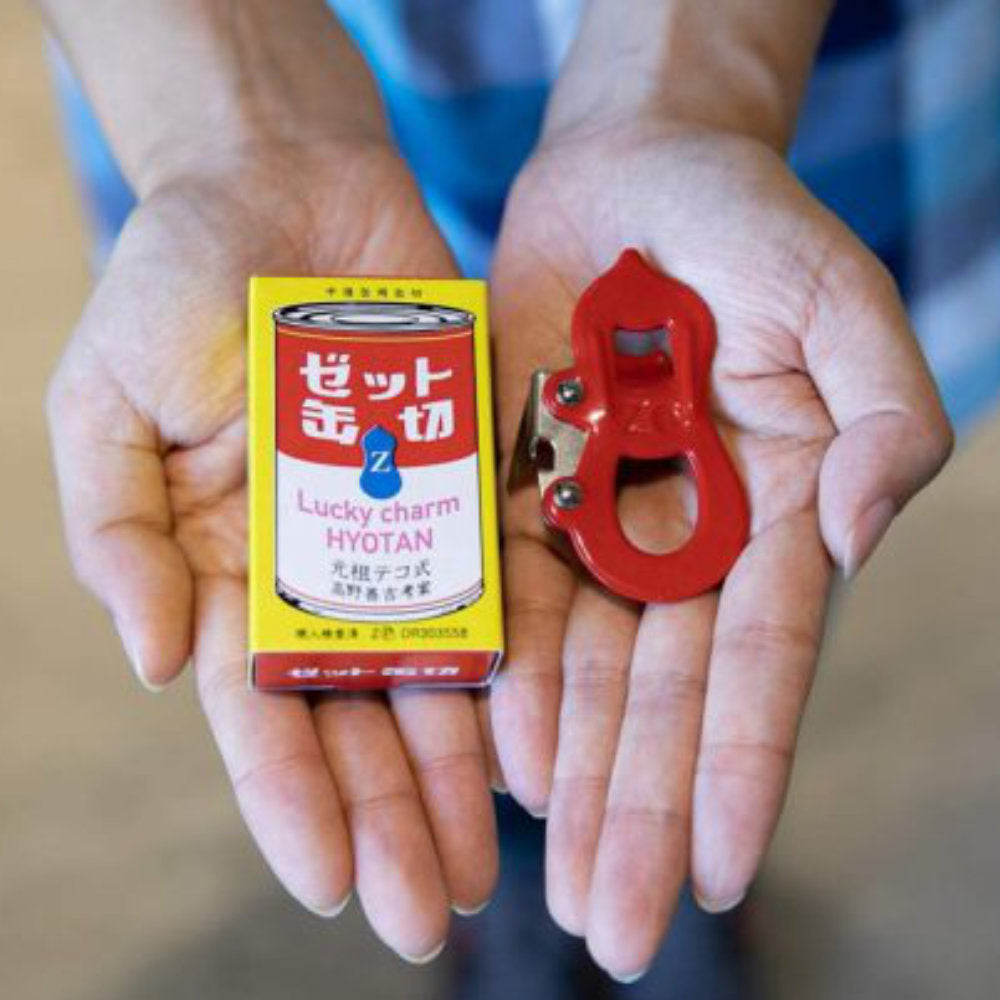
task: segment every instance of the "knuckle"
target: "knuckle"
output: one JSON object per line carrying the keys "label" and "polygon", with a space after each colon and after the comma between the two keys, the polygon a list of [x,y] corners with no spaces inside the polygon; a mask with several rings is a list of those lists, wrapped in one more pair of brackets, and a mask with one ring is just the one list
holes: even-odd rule
{"label": "knuckle", "polygon": [[935,471],[939,469],[945,464],[952,453],[955,445],[955,432],[950,420],[941,405],[936,401],[923,433],[929,455]]}
{"label": "knuckle", "polygon": [[609,773],[575,770],[570,772],[557,770],[553,775],[551,800],[554,805],[560,802],[580,803],[596,799],[603,802],[607,794],[610,778]]}
{"label": "knuckle", "polygon": [[841,247],[827,258],[824,282],[830,294],[838,296],[860,296],[867,299],[896,299],[899,295],[897,283],[888,267],[873,253],[863,246],[853,244],[848,247]]}
{"label": "knuckle", "polygon": [[562,688],[562,679],[558,670],[547,665],[545,661],[526,650],[515,655],[508,655],[507,660],[491,687],[490,702],[494,712],[500,706],[521,707],[524,699],[533,701],[537,699],[550,700],[559,698]]}
{"label": "knuckle", "polygon": [[[895,278],[881,260],[853,237],[837,241],[828,246],[810,270],[811,299],[804,328],[809,333],[835,329],[845,322],[856,322],[858,318],[885,314],[886,310],[901,310],[902,303]],[[832,351],[835,341],[827,348]]]}
{"label": "knuckle", "polygon": [[411,785],[393,787],[369,794],[350,797],[346,797],[345,807],[349,815],[354,818],[364,815],[376,815],[380,813],[402,809],[407,810],[414,808],[420,808],[419,798],[416,788]]}
{"label": "knuckle", "polygon": [[273,786],[282,787],[287,781],[288,772],[305,769],[311,769],[324,766],[323,761],[318,751],[301,751],[273,758],[262,759],[233,769],[231,780],[234,790],[241,795],[252,793],[260,794],[265,793]]}
{"label": "knuckle", "polygon": [[553,619],[559,610],[552,602],[540,596],[514,592],[507,596],[507,615],[509,619],[518,621],[518,627],[522,630],[528,630],[535,626],[540,631],[547,631],[551,628]]}
{"label": "knuckle", "polygon": [[103,593],[99,537],[81,530],[71,523],[66,523],[66,550],[72,575],[75,580],[101,601],[106,601]]}
{"label": "knuckle", "polygon": [[573,710],[584,709],[617,709],[624,701],[628,672],[628,658],[594,650],[568,655],[564,661],[563,692],[564,704]]}
{"label": "knuckle", "polygon": [[730,738],[711,740],[703,744],[698,756],[697,770],[698,774],[714,774],[760,781],[779,773],[785,773],[790,769],[794,755],[794,741],[781,741],[755,737],[741,738]]}
{"label": "knuckle", "polygon": [[486,772],[485,756],[482,750],[471,749],[449,751],[416,758],[416,767],[422,778],[449,778],[462,777],[471,770],[475,775],[485,776]]}
{"label": "knuckle", "polygon": [[246,694],[246,680],[242,662],[238,661],[231,663],[220,663],[213,665],[212,669],[201,668],[195,670],[197,694],[203,711],[210,721],[224,712],[226,704]]}
{"label": "knuckle", "polygon": [[732,626],[715,638],[716,653],[764,664],[775,663],[785,664],[789,661],[810,663],[818,656],[820,637],[814,631],[779,622],[759,619]]}
{"label": "knuckle", "polygon": [[612,800],[608,804],[605,815],[605,823],[649,827],[658,833],[675,832],[687,837],[691,820],[689,812],[674,805]]}
{"label": "knuckle", "polygon": [[657,716],[666,716],[688,708],[699,707],[704,703],[707,687],[706,679],[701,675],[673,669],[657,673],[646,671],[633,674],[629,686],[628,712],[651,714]]}

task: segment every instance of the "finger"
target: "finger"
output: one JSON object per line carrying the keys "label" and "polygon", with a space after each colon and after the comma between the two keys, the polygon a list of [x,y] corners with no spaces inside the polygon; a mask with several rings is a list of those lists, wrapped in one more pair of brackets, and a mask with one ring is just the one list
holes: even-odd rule
{"label": "finger", "polygon": [[636,606],[608,594],[589,581],[580,584],[570,612],[563,647],[563,693],[558,725],[558,748],[549,803],[546,837],[546,892],[549,909],[557,923],[570,933],[582,935],[586,926],[590,882],[625,701],[629,667],[638,619]]}
{"label": "finger", "polygon": [[588,946],[596,961],[616,978],[630,980],[643,973],[652,960],[666,932],[688,870],[692,787],[704,702],[705,683],[717,597],[711,594],[684,603],[648,606],[640,623],[632,658],[626,706],[595,863],[586,930]]}
{"label": "finger", "polygon": [[725,583],[718,611],[709,670],[707,696],[695,781],[692,858],[694,891],[706,910],[719,911],[731,908],[744,896],[772,836],[786,791],[800,720],[813,677],[821,638],[830,569],[814,513],[807,510],[772,523],[753,539]]}
{"label": "finger", "polygon": [[938,473],[951,451],[953,436],[934,384],[891,278],[871,257],[852,265],[849,260],[840,266],[848,268],[819,307],[813,327],[803,343],[809,370],[840,433],[829,447],[821,470],[819,504],[823,536],[830,551],[849,577],[866,561],[893,519],[915,493]]}
{"label": "finger", "polygon": [[187,561],[171,535],[172,522],[158,440],[154,428],[128,404],[108,373],[91,358],[84,347],[74,347],[50,385],[47,407],[68,546],[77,575],[108,608],[140,682],[156,691],[180,673],[191,651],[192,581]]}
{"label": "finger", "polygon": [[220,576],[200,580],[197,592],[197,633],[195,665],[201,702],[230,776],[243,817],[270,866],[289,892],[308,908],[326,917],[339,913],[349,897],[352,883],[352,859],[347,827],[309,707],[301,696],[250,691],[246,682],[245,585],[235,579]]}
{"label": "finger", "polygon": [[452,907],[465,916],[484,908],[494,889],[498,872],[496,829],[486,761],[473,697],[467,692],[451,691],[397,690],[389,698],[430,825]]}
{"label": "finger", "polygon": [[576,584],[572,571],[539,540],[516,534],[507,540],[504,557],[508,649],[505,661],[493,685],[491,695],[493,729],[500,764],[511,794],[533,815],[543,815],[547,807],[556,752],[561,685],[561,653],[565,622]]}
{"label": "finger", "polygon": [[322,697],[315,710],[318,731],[346,809],[354,849],[357,891],[366,916],[379,937],[406,960],[419,963],[431,960],[443,947],[448,925],[448,896],[425,811],[399,735],[385,699],[380,696],[336,693]]}
{"label": "finger", "polygon": [[507,794],[507,788],[497,754],[492,725],[489,689],[486,688],[475,693],[476,712],[485,756],[488,776],[490,785],[494,792],[501,794]]}

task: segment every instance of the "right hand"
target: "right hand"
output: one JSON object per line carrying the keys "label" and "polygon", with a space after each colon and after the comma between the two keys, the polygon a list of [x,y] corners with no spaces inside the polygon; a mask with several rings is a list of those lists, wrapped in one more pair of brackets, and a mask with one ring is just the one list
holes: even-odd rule
{"label": "right hand", "polygon": [[51,383],[48,407],[69,548],[78,574],[108,608],[140,680],[156,690],[173,680],[192,656],[202,703],[223,757],[245,819],[274,872],[304,905],[325,916],[338,913],[356,883],[364,910],[382,940],[411,961],[429,958],[445,939],[449,905],[459,910],[477,909],[490,897],[497,871],[494,818],[473,698],[465,692],[394,692],[387,697],[250,693],[246,684],[246,544],[244,302],[250,274],[453,276],[456,267],[421,202],[412,179],[387,143],[367,137],[207,155],[192,168],[158,182],[131,216]]}
{"label": "right hand", "polygon": [[[501,444],[510,455],[531,371],[570,364],[567,336],[580,294],[629,246],[703,295],[717,322],[718,346],[710,376],[710,411],[745,485],[752,514],[750,540],[720,588],[688,600],[644,605],[621,599],[593,583],[560,537],[542,525],[536,489],[508,496],[504,519],[508,654],[490,697],[497,752],[512,795],[532,812],[547,814],[546,881],[550,911],[564,930],[585,937],[595,960],[617,978],[632,979],[652,963],[687,878],[704,908],[717,913],[739,903],[763,860],[783,805],[802,716],[817,662],[834,563],[850,577],[871,553],[894,515],[939,471],[951,448],[951,431],[894,285],[882,266],[838,220],[811,198],[773,148],[746,135],[638,114],[600,129],[591,119],[544,142],[522,174],[508,205],[493,272]],[[695,528],[689,487],[670,465],[649,463],[645,475],[623,476],[618,511],[626,533],[649,552],[674,550]]]}

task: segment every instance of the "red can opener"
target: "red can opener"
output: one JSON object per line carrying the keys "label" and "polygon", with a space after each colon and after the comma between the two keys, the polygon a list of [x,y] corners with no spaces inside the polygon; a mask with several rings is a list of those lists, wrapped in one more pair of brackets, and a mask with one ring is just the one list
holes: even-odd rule
{"label": "red can opener", "polygon": [[[615,265],[591,284],[577,304],[572,323],[573,366],[553,373],[538,370],[533,377],[523,431],[528,454],[537,470],[545,522],[568,535],[583,564],[609,590],[641,602],[671,602],[693,597],[715,587],[729,571],[748,539],[749,511],[745,492],[711,417],[708,394],[710,367],[715,348],[715,323],[707,306],[691,288],[649,266],[636,250],[626,250]],[[616,476],[621,460],[664,460],[685,457],[696,487],[698,514],[691,536],[680,548],[662,555],[641,550],[626,537],[618,518]],[[623,353],[622,337],[640,337],[647,349]]]}

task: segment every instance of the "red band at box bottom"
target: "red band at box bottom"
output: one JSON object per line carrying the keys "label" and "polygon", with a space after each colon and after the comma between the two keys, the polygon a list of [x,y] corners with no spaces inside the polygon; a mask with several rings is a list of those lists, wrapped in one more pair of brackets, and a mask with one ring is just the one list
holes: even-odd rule
{"label": "red band at box bottom", "polygon": [[264,691],[319,690],[372,690],[406,686],[463,687],[487,684],[500,658],[496,651],[382,652],[254,653],[252,659],[252,687]]}

